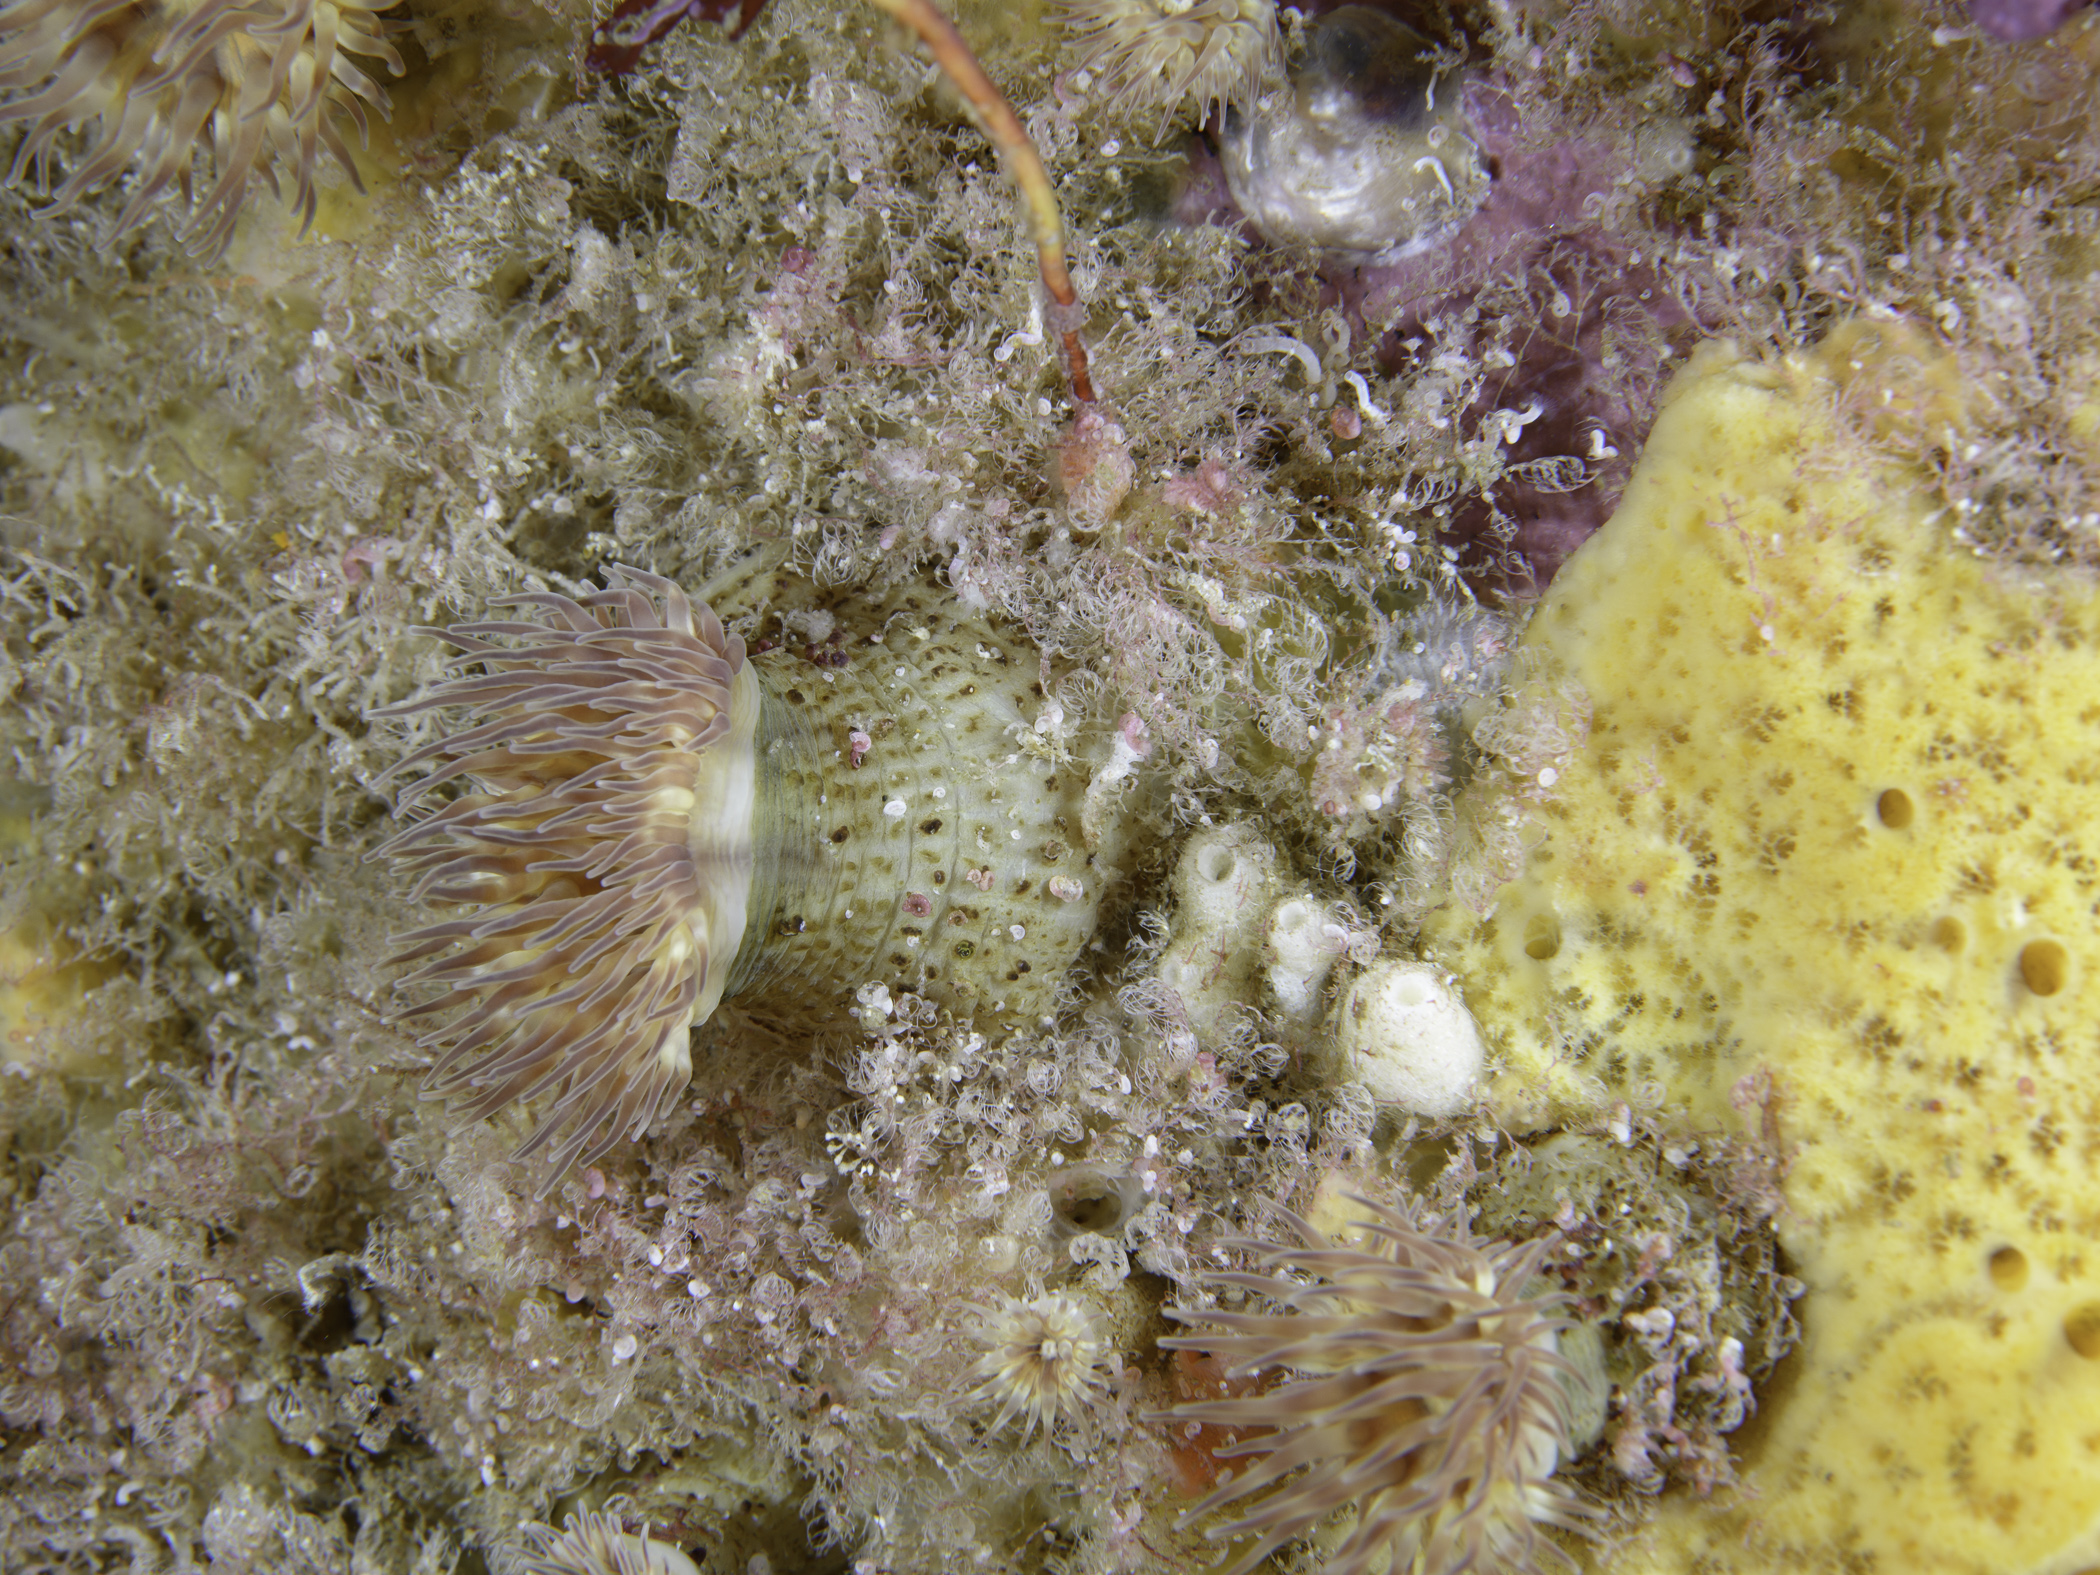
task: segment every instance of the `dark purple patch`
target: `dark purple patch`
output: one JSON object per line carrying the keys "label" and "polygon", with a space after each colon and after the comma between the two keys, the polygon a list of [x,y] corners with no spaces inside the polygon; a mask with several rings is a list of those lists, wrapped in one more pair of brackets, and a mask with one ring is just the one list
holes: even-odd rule
{"label": "dark purple patch", "polygon": [[723,22],[734,12],[737,18],[730,35],[733,40],[741,36],[762,11],[767,0],[623,0],[609,18],[595,29],[585,62],[587,69],[606,75],[624,75],[634,70],[646,48],[688,19]]}
{"label": "dark purple patch", "polygon": [[1999,40],[2017,42],[2038,39],[2054,31],[2085,5],[2087,0],[1969,0],[1968,8],[1979,27]]}

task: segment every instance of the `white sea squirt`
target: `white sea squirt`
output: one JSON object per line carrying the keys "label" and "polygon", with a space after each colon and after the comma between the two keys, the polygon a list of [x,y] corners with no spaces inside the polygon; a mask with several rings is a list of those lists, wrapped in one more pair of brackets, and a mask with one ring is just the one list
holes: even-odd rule
{"label": "white sea squirt", "polygon": [[1220,142],[1220,159],[1233,199],[1264,236],[1275,243],[1315,247],[1352,261],[1391,261],[1441,244],[1482,204],[1490,182],[1461,106],[1462,73],[1439,64],[1429,41],[1396,21],[1363,6],[1346,6],[1324,16],[1308,29],[1307,46],[1282,91],[1265,96],[1250,112],[1228,114]]}

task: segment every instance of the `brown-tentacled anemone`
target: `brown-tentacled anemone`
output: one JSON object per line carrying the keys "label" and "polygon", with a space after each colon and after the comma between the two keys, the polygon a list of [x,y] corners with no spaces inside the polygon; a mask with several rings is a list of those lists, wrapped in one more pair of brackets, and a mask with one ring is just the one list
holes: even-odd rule
{"label": "brown-tentacled anemone", "polygon": [[518,1566],[518,1575],[699,1575],[698,1567],[686,1553],[668,1543],[655,1540],[645,1531],[638,1534],[625,1532],[619,1520],[605,1513],[571,1512],[559,1534],[545,1527],[528,1531],[534,1546]]}
{"label": "brown-tentacled anemone", "polygon": [[1552,1242],[1487,1243],[1425,1214],[1417,1202],[1394,1207],[1359,1198],[1364,1245],[1337,1243],[1288,1209],[1276,1212],[1303,1245],[1237,1240],[1264,1272],[1216,1274],[1207,1283],[1252,1293],[1283,1310],[1280,1314],[1169,1307],[1167,1316],[1221,1330],[1162,1339],[1161,1347],[1210,1352],[1232,1379],[1288,1374],[1245,1397],[1185,1404],[1164,1414],[1179,1429],[1223,1428],[1239,1436],[1213,1455],[1243,1468],[1225,1478],[1186,1518],[1194,1521],[1228,1505],[1233,1514],[1205,1531],[1212,1540],[1252,1538],[1226,1575],[1245,1575],[1283,1546],[1353,1507],[1354,1521],[1324,1553],[1323,1575],[1451,1575],[1467,1570],[1535,1571],[1542,1552],[1559,1552],[1537,1532],[1539,1522],[1587,1532],[1595,1516],[1551,1478],[1569,1448],[1570,1365],[1558,1353],[1558,1299],[1525,1294]]}
{"label": "brown-tentacled anemone", "polygon": [[1207,121],[1223,110],[1248,107],[1282,63],[1282,43],[1275,0],[1065,0],[1068,26],[1078,40],[1081,67],[1099,77],[1113,111],[1137,117],[1159,112],[1158,138],[1185,108],[1194,108],[1199,121]]}
{"label": "brown-tentacled anemone", "polygon": [[557,1173],[640,1134],[675,1102],[691,1076],[690,1032],[732,996],[746,1018],[800,1035],[882,1011],[906,990],[988,1026],[1025,1022],[1047,1011],[1059,975],[1091,934],[1115,850],[1082,826],[1089,770],[1023,748],[1043,700],[1038,660],[928,586],[853,613],[869,620],[854,645],[753,656],[670,581],[617,566],[596,594],[523,594],[499,602],[523,615],[439,631],[466,670],[381,716],[439,715],[442,731],[394,769],[429,771],[399,795],[404,828],[379,851],[415,877],[414,895],[455,911],[403,938],[405,1010],[434,1059],[424,1090],[478,1120],[515,1101],[548,1099],[518,1156],[545,1150]]}
{"label": "brown-tentacled anemone", "polygon": [[[171,184],[188,192],[193,155],[201,147],[209,152],[216,179],[192,208],[187,247],[207,258],[225,250],[251,175],[259,171],[278,191],[280,174],[291,177],[293,210],[310,226],[319,203],[314,173],[323,148],[359,184],[342,122],[366,137],[365,105],[389,116],[389,96],[359,60],[383,62],[395,77],[406,69],[379,16],[399,0],[13,0],[0,13],[0,123],[27,124],[7,179],[18,185],[33,163],[57,213],[136,168],[132,193],[117,222],[120,233],[140,223]],[[49,173],[63,132],[93,120],[97,130],[52,194]]]}

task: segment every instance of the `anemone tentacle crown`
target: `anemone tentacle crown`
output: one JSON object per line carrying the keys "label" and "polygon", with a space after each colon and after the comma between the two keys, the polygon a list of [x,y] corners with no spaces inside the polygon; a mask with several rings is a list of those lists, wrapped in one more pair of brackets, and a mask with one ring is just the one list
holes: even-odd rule
{"label": "anemone tentacle crown", "polygon": [[797,1030],[845,1021],[854,1003],[907,989],[983,1022],[1021,1022],[1046,1010],[1059,974],[1091,934],[1115,850],[1081,825],[1088,771],[1044,761],[1016,746],[1041,685],[1004,636],[940,609],[930,591],[902,591],[881,607],[874,637],[846,667],[820,666],[784,652],[756,663],[713,614],[661,577],[613,567],[605,590],[578,598],[537,592],[498,603],[538,615],[440,630],[468,671],[380,714],[399,718],[462,707],[464,723],[409,755],[394,772],[431,768],[400,795],[397,812],[411,822],[380,850],[415,878],[414,895],[465,909],[402,938],[404,1012],[434,1056],[425,1095],[457,1098],[465,1120],[552,1093],[520,1157],[545,1149],[557,1173],[643,1131],[674,1102],[691,1077],[689,1034],[731,996],[753,1017]]}
{"label": "anemone tentacle crown", "polygon": [[0,10],[0,89],[14,93],[0,104],[0,123],[27,123],[7,180],[18,184],[34,161],[42,190],[50,191],[48,169],[60,132],[94,117],[99,135],[54,193],[53,211],[63,211],[138,165],[134,189],[116,224],[120,232],[138,224],[172,183],[187,188],[193,155],[200,146],[209,151],[218,178],[193,208],[188,244],[198,255],[216,256],[230,240],[251,173],[261,168],[275,188],[279,169],[293,179],[292,209],[310,226],[317,209],[316,166],[324,148],[358,186],[358,174],[338,120],[347,120],[366,139],[365,106],[389,116],[390,97],[358,60],[383,62],[396,78],[406,70],[379,17],[399,0],[174,0],[165,6],[90,0],[17,0]]}
{"label": "anemone tentacle crown", "polygon": [[1241,1398],[1187,1403],[1165,1414],[1176,1424],[1227,1428],[1240,1439],[1214,1452],[1222,1460],[1247,1462],[1189,1512],[1190,1521],[1229,1507],[1233,1518],[1206,1531],[1213,1540],[1252,1538],[1227,1575],[1246,1575],[1280,1548],[1354,1503],[1356,1523],[1324,1556],[1327,1575],[1363,1575],[1390,1569],[1437,1575],[1491,1568],[1532,1575],[1555,1549],[1536,1529],[1542,1523],[1588,1534],[1595,1519],[1552,1474],[1569,1455],[1570,1385],[1577,1371],[1558,1351],[1562,1299],[1527,1295],[1553,1244],[1551,1236],[1520,1244],[1478,1241],[1462,1223],[1441,1223],[1413,1199],[1396,1206],[1355,1197],[1364,1244],[1339,1243],[1288,1209],[1275,1211],[1300,1246],[1238,1240],[1263,1272],[1215,1274],[1209,1284],[1266,1298],[1284,1314],[1169,1307],[1166,1316],[1218,1330],[1161,1339],[1162,1348],[1211,1352],[1233,1380],[1284,1367],[1298,1375]]}
{"label": "anemone tentacle crown", "polygon": [[1274,0],[1067,0],[1067,23],[1079,42],[1084,67],[1100,76],[1112,106],[1135,117],[1158,109],[1160,136],[1184,108],[1193,107],[1202,121],[1225,109],[1250,106],[1264,83],[1281,66],[1282,45]]}

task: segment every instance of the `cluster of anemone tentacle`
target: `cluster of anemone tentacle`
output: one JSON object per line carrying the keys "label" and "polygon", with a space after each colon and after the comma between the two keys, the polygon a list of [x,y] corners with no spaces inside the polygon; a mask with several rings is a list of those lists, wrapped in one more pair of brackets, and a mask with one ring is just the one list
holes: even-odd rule
{"label": "cluster of anemone tentacle", "polygon": [[[168,6],[83,0],[18,0],[0,11],[0,88],[13,92],[0,106],[0,124],[26,124],[7,180],[20,184],[32,166],[59,211],[135,171],[132,193],[117,222],[120,233],[142,222],[171,185],[189,191],[191,163],[200,148],[209,154],[217,179],[194,205],[188,243],[198,255],[216,256],[229,242],[252,173],[278,186],[280,171],[292,181],[291,207],[310,226],[318,209],[317,165],[324,149],[362,190],[341,121],[367,138],[366,106],[389,117],[390,97],[359,60],[380,61],[398,78],[406,69],[380,15],[399,0],[215,0]],[[98,123],[96,137],[52,191],[51,171],[62,133],[91,119]]]}
{"label": "cluster of anemone tentacle", "polygon": [[1182,1427],[1226,1429],[1238,1439],[1213,1452],[1221,1461],[1248,1461],[1191,1511],[1192,1520],[1230,1509],[1206,1534],[1216,1541],[1252,1538],[1229,1572],[1244,1575],[1285,1545],[1353,1505],[1356,1523],[1325,1558],[1326,1575],[1405,1569],[1439,1575],[1470,1569],[1533,1570],[1553,1545],[1538,1533],[1539,1523],[1586,1531],[1591,1516],[1551,1475],[1568,1452],[1569,1364],[1556,1351],[1561,1319],[1556,1299],[1526,1294],[1553,1244],[1551,1236],[1520,1244],[1477,1241],[1461,1223],[1439,1221],[1415,1202],[1394,1206],[1360,1199],[1362,1244],[1336,1242],[1289,1209],[1276,1212],[1301,1245],[1236,1241],[1262,1271],[1212,1275],[1210,1285],[1265,1298],[1279,1313],[1169,1308],[1167,1316],[1211,1329],[1161,1340],[1162,1347],[1207,1352],[1237,1381],[1280,1372],[1289,1376],[1244,1396],[1179,1405],[1166,1418]]}
{"label": "cluster of anemone tentacle", "polygon": [[[415,818],[379,851],[415,877],[414,898],[461,905],[464,912],[407,934],[395,962],[418,964],[400,987],[429,996],[400,1014],[403,1022],[435,1021],[419,1042],[436,1053],[425,1093],[461,1099],[464,1119],[480,1119],[516,1101],[559,1091],[518,1157],[549,1148],[554,1175],[644,1131],[685,1089],[691,1070],[688,1030],[717,1006],[743,931],[751,874],[749,746],[756,706],[741,641],[665,579],[613,566],[606,590],[575,600],[555,594],[515,595],[498,604],[535,609],[540,618],[470,624],[441,632],[480,673],[461,675],[378,715],[400,717],[463,706],[470,722],[405,757],[395,771],[433,768],[401,794],[400,809]],[[458,780],[470,789],[431,808],[434,792]]]}
{"label": "cluster of anemone tentacle", "polygon": [[1068,0],[1068,22],[1079,41],[1083,68],[1098,74],[1115,109],[1135,117],[1158,111],[1161,135],[1187,105],[1205,120],[1227,108],[1246,106],[1281,64],[1282,48],[1274,0]]}

